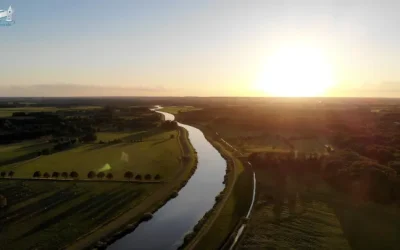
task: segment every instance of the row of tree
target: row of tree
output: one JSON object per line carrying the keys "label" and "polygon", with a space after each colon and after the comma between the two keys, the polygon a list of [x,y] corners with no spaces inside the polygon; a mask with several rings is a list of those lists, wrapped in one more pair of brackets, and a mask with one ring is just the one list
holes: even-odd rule
{"label": "row of tree", "polygon": [[1,177],[4,178],[8,176],[9,177],[13,177],[15,173],[15,172],[11,170],[12,171],[6,172],[7,171],[2,171],[0,174]]}
{"label": "row of tree", "polygon": [[[75,171],[69,172],[71,173],[65,172],[54,172],[51,174],[47,172],[46,172],[42,174],[41,171],[35,171],[33,174],[33,178],[57,178],[61,177],[65,179],[69,177],[74,179],[79,178],[79,174]],[[161,176],[158,174],[154,175],[154,177],[150,174],[143,175],[143,177],[140,173],[135,175],[132,171],[128,171],[124,173],[124,178],[130,180],[134,179],[137,180],[152,180],[152,179],[156,180],[160,180]],[[102,179],[106,178],[110,180],[114,178],[114,175],[111,173],[100,172],[96,173],[95,171],[90,171],[87,175],[88,180],[89,179],[93,179],[95,178]],[[8,176],[12,177],[15,173],[12,171],[8,172]],[[5,177],[7,174],[6,172],[1,172],[2,177]]]}

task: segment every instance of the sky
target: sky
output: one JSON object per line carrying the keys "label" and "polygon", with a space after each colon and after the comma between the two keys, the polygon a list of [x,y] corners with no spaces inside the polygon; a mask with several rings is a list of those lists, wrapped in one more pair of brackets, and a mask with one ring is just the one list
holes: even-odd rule
{"label": "sky", "polygon": [[[58,0],[0,0],[0,9],[7,9],[10,4],[14,9],[14,25],[0,28],[0,84],[0,96],[269,96],[268,91],[261,91],[255,87],[269,60],[282,47],[295,47],[301,44],[323,51],[324,57],[332,68],[335,83],[322,95],[331,96],[367,96],[400,97],[400,72],[399,67],[400,45],[400,1],[328,1],[322,0],[266,1],[189,1],[77,0],[62,1]],[[287,75],[294,69],[288,68]]]}

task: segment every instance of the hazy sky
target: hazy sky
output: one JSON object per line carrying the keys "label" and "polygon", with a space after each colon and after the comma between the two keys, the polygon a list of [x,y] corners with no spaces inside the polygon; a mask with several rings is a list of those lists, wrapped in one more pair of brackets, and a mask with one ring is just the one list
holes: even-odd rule
{"label": "hazy sky", "polygon": [[350,96],[400,96],[400,1],[325,1],[321,0],[295,1],[185,1],[77,0],[38,0],[34,1],[20,0],[0,0],[0,9],[7,9],[11,4],[15,11],[16,24],[10,27],[0,27],[0,96],[60,96],[83,95],[161,95],[177,96],[190,95],[205,96],[248,95],[266,95],[254,90],[254,83],[270,55],[284,45],[306,44],[323,50],[334,69],[336,86],[328,94]]}

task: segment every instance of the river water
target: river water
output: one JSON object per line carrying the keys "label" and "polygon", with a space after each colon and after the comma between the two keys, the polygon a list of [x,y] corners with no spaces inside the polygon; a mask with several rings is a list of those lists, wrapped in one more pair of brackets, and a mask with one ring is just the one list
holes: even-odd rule
{"label": "river water", "polygon": [[[177,123],[188,131],[190,141],[197,152],[198,162],[197,169],[188,182],[179,192],[177,197],[169,201],[161,208],[156,212],[151,220],[140,224],[134,231],[109,246],[108,249],[114,250],[137,249],[161,249],[159,250],[177,249],[183,242],[184,236],[191,231],[204,214],[212,208],[215,202],[215,198],[224,188],[223,180],[226,168],[226,162],[219,153],[206,139],[203,133],[198,129],[188,125]],[[171,114],[157,111],[165,116],[165,120],[173,120],[176,118]]]}

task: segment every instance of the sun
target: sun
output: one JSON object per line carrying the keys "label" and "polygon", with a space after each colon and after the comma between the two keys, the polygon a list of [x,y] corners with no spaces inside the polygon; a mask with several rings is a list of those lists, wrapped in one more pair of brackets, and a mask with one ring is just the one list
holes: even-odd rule
{"label": "sun", "polygon": [[310,97],[322,95],[335,84],[331,65],[322,51],[315,48],[299,47],[290,47],[278,50],[275,54],[268,58],[267,62],[256,84],[257,89],[264,92],[269,95],[275,96],[294,97]]}

